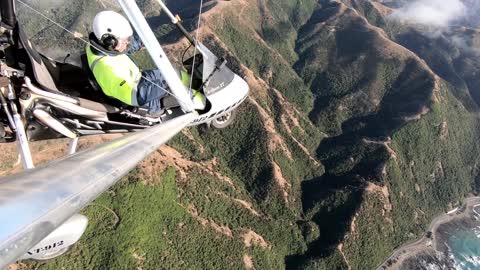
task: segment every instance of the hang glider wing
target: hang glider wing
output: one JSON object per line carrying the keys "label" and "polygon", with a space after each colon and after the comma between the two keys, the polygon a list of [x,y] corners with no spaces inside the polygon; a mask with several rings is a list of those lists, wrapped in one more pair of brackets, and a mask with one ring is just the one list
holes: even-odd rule
{"label": "hang glider wing", "polygon": [[179,132],[196,118],[198,113],[188,113],[154,127],[128,135],[95,147],[33,169],[24,171],[18,174],[0,178],[0,243],[0,269],[4,269],[11,263],[25,254],[30,249],[124,176],[142,160]]}

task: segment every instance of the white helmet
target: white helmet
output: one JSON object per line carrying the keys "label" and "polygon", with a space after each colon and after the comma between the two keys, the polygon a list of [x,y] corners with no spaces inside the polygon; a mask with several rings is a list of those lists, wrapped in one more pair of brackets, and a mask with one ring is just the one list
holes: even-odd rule
{"label": "white helmet", "polygon": [[122,39],[127,38],[133,35],[133,31],[131,26],[128,20],[120,14],[116,12],[112,11],[102,11],[96,15],[93,21],[93,32],[96,37],[100,42],[105,37],[104,35],[112,36],[117,39]]}

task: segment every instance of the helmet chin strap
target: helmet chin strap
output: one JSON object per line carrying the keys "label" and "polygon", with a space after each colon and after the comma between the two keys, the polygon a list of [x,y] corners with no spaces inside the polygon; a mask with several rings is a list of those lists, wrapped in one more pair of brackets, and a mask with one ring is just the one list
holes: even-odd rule
{"label": "helmet chin strap", "polygon": [[101,37],[100,42],[103,46],[105,48],[108,50],[113,51],[117,46],[119,42],[117,38],[114,36],[110,34],[105,34]]}
{"label": "helmet chin strap", "polygon": [[96,37],[93,33],[89,36],[89,42],[92,46],[93,51],[97,51],[105,55],[112,56],[118,55],[121,54],[121,53],[115,50],[110,50],[106,48],[105,47]]}

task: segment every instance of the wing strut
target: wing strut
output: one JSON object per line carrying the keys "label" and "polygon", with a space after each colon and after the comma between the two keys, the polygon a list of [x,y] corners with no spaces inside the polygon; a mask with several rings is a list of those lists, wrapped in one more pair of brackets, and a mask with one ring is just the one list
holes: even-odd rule
{"label": "wing strut", "polygon": [[183,115],[148,129],[130,134],[120,138],[97,146],[91,149],[50,162],[45,165],[10,176],[0,178],[0,233],[0,270],[5,268],[24,254],[58,227],[124,176],[142,160],[189,124],[198,114],[194,112]]}
{"label": "wing strut", "polygon": [[172,65],[159,43],[143,15],[134,0],[117,0],[141,39],[155,64],[161,73],[176,98],[185,112],[190,112],[194,110],[192,101],[190,97],[190,93],[182,83],[178,74]]}

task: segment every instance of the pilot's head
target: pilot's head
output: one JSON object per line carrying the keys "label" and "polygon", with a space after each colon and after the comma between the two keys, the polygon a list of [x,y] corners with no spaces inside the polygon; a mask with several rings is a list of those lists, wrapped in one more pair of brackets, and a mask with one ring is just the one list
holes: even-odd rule
{"label": "pilot's head", "polygon": [[129,22],[125,17],[118,13],[113,11],[102,11],[95,16],[93,23],[93,31],[95,36],[98,40],[100,44],[107,50],[112,51],[124,52],[128,47],[131,38],[133,34],[133,30]]}

